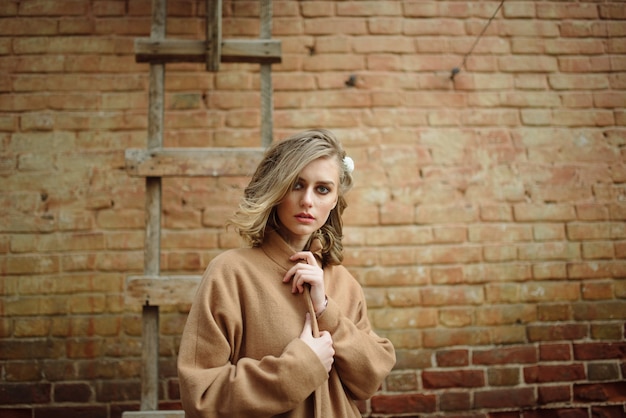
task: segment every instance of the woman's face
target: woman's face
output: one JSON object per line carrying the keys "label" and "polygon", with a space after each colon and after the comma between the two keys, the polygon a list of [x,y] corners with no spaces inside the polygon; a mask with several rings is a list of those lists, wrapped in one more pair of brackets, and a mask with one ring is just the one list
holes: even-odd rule
{"label": "woman's face", "polygon": [[296,250],[301,250],[308,240],[311,234],[323,226],[328,218],[331,211],[336,205],[338,200],[339,178],[339,168],[335,158],[320,158],[308,164],[300,173],[295,183],[284,198],[277,206],[277,215],[281,225],[279,232],[288,243]]}

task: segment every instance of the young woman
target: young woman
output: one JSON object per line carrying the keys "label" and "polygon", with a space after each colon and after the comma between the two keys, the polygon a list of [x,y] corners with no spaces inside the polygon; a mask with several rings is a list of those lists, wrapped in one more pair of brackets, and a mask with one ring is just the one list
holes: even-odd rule
{"label": "young woman", "polygon": [[347,205],[344,195],[352,186],[352,163],[331,131],[319,130],[305,132],[276,143],[269,148],[246,189],[241,204],[230,223],[248,243],[248,247],[226,251],[214,259],[207,268],[192,305],[180,344],[178,367],[182,403],[188,417],[298,417],[349,418],[361,416],[354,401],[372,397],[395,363],[393,344],[372,332],[362,288],[342,264],[342,213]]}

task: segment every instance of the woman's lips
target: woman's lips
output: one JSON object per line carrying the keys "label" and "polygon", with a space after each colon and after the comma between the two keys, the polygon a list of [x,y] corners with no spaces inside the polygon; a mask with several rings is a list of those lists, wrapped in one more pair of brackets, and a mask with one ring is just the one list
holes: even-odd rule
{"label": "woman's lips", "polygon": [[304,213],[300,213],[295,216],[298,221],[304,223],[311,223],[315,221],[315,218],[310,214]]}

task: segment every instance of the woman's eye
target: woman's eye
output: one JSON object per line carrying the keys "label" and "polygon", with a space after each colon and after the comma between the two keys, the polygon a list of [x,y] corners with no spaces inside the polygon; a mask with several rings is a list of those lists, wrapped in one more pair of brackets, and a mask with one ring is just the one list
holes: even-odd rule
{"label": "woman's eye", "polygon": [[293,189],[294,190],[299,190],[304,186],[299,182],[298,182],[294,184]]}
{"label": "woman's eye", "polygon": [[325,186],[318,186],[318,192],[322,194],[326,194],[330,192],[330,189]]}

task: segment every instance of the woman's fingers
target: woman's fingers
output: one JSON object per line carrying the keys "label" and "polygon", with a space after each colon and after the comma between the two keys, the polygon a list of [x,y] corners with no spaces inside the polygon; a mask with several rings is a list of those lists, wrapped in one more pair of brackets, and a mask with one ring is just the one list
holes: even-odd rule
{"label": "woman's fingers", "polygon": [[311,285],[311,299],[316,310],[316,312],[322,308],[326,298],[324,279],[324,272],[318,265],[314,255],[310,252],[305,251],[296,253],[289,258],[293,261],[300,260],[305,262],[299,262],[293,266],[288,270],[283,278],[283,282],[288,283],[291,279],[292,293],[303,293],[305,284]]}
{"label": "woman's fingers", "polygon": [[313,265],[317,265],[317,262],[312,252],[308,251],[302,251],[294,254],[290,257],[290,260],[295,261],[299,259],[302,260],[306,262],[306,264]]}
{"label": "woman's fingers", "polygon": [[305,323],[300,338],[302,340],[313,350],[324,366],[327,372],[330,372],[334,359],[335,349],[334,351],[332,336],[328,331],[322,331],[317,338],[312,336],[311,325],[311,317],[307,312],[305,319]]}

